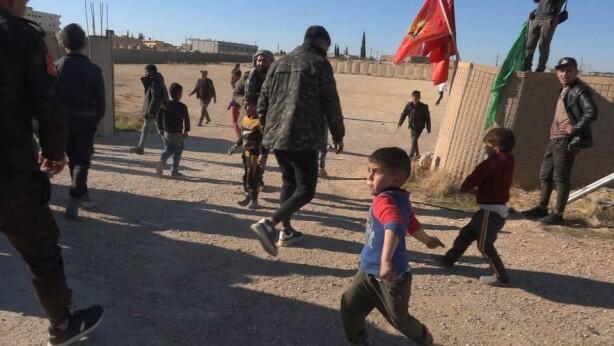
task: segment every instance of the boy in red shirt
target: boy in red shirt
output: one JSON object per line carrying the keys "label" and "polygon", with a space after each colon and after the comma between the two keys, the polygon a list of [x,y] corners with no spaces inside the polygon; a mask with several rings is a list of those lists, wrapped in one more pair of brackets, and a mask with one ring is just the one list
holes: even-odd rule
{"label": "boy in red shirt", "polygon": [[510,197],[509,193],[512,183],[514,168],[514,158],[511,152],[516,144],[513,130],[505,128],[496,128],[489,131],[484,138],[484,142],[487,159],[481,163],[465,180],[461,186],[461,193],[475,193],[479,209],[468,224],[460,230],[452,248],[443,256],[435,256],[435,263],[441,266],[450,267],[460,258],[472,242],[477,240],[477,247],[491,267],[494,275],[480,277],[479,282],[483,284],[498,286],[504,286],[510,282],[504,266],[494,246],[498,233],[502,228],[508,215],[508,209],[506,205]]}

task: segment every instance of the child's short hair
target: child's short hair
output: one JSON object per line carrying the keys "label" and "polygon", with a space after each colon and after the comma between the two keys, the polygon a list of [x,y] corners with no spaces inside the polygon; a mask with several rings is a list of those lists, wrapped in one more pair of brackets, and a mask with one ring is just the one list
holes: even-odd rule
{"label": "child's short hair", "polygon": [[66,26],[62,31],[60,35],[60,39],[64,47],[72,51],[76,51],[80,50],[84,48],[86,44],[86,35],[83,29],[77,24],[73,23]]}
{"label": "child's short hair", "polygon": [[421,92],[419,90],[415,90],[413,91],[412,91],[411,95],[414,96],[421,96]]}
{"label": "child's short hair", "polygon": [[172,83],[169,88],[169,93],[172,99],[175,100],[177,99],[182,92],[183,91],[183,87],[180,84],[176,83]]}
{"label": "child's short hair", "polygon": [[408,178],[411,173],[411,162],[409,157],[406,152],[402,149],[397,147],[387,147],[378,149],[372,153],[369,157],[369,162],[377,164],[381,166],[385,169],[403,173]]}
{"label": "child's short hair", "polygon": [[237,77],[241,77],[242,73],[241,70],[233,70],[232,73],[233,76]]}
{"label": "child's short hair", "polygon": [[511,129],[507,128],[494,128],[487,132],[484,138],[484,143],[488,143],[499,148],[503,152],[511,152],[515,146],[515,138],[514,133]]}

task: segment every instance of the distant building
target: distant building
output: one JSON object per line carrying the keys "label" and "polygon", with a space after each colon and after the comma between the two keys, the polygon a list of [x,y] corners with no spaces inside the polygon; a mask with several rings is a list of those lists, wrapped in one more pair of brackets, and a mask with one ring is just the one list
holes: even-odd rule
{"label": "distant building", "polygon": [[113,48],[126,49],[134,49],[138,50],[145,49],[151,49],[143,43],[144,42],[136,38],[125,35],[120,36],[113,36]]}
{"label": "distant building", "polygon": [[[421,63],[426,64],[430,62],[429,58],[428,57],[418,56],[410,56],[405,58],[403,62],[408,63]],[[394,55],[381,55],[380,60],[382,62],[393,62],[394,58]]]}
{"label": "distant building", "polygon": [[143,40],[142,42],[146,47],[156,51],[167,52],[174,52],[179,51],[179,48],[171,44],[162,41],[156,40]]}
{"label": "distant building", "polygon": [[259,46],[238,43],[228,42],[206,39],[187,39],[187,44],[183,47],[189,45],[190,51],[198,51],[204,53],[227,54],[248,55],[252,55],[256,53]]}
{"label": "distant building", "polygon": [[50,13],[35,11],[32,7],[27,7],[27,12],[25,18],[38,23],[42,27],[44,31],[51,33],[56,33],[60,31],[60,15]]}

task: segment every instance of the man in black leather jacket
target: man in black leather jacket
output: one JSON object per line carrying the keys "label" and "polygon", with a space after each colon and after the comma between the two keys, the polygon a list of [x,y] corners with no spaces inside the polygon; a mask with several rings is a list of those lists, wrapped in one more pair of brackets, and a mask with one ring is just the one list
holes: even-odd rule
{"label": "man in black leather jacket", "polygon": [[[592,134],[590,126],[591,122],[597,119],[598,110],[593,98],[591,89],[577,77],[578,73],[577,63],[574,58],[567,57],[561,59],[556,66],[556,74],[562,86],[553,121],[550,131],[550,141],[547,147],[542,163],[540,174],[541,198],[539,206],[525,212],[525,216],[532,217],[541,217],[540,222],[544,224],[557,224],[563,221],[563,215],[569,195],[571,173],[575,157],[580,149],[589,148],[593,145]],[[553,213],[548,214],[548,205],[554,186],[557,190],[557,203]]]}

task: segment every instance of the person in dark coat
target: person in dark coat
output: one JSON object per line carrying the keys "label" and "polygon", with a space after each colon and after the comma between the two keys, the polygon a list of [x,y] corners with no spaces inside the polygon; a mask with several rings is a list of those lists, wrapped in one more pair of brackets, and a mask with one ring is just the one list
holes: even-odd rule
{"label": "person in dark coat", "polygon": [[65,216],[70,219],[77,218],[79,206],[87,209],[93,207],[88,191],[87,180],[92,156],[94,149],[94,139],[98,125],[105,113],[105,89],[101,69],[81,53],[86,45],[86,34],[78,24],[68,24],[61,33],[61,42],[68,54],[56,61],[56,66],[59,73],[59,79],[64,107],[68,115],[69,134],[66,149],[72,182],[70,189],[70,200],[66,209]]}
{"label": "person in dark coat", "polygon": [[144,155],[144,148],[147,137],[150,132],[156,131],[157,127],[156,122],[156,117],[161,106],[169,101],[168,93],[163,76],[158,71],[155,65],[150,64],[145,67],[145,76],[140,79],[144,87],[144,97],[143,112],[144,120],[139,141],[136,147],[131,149],[131,152],[140,155]]}
{"label": "person in dark coat", "polygon": [[420,91],[416,90],[412,92],[413,100],[407,103],[402,113],[398,123],[398,128],[400,128],[407,117],[408,121],[408,126],[411,132],[412,142],[410,152],[410,159],[417,159],[420,157],[420,153],[418,143],[419,138],[425,128],[430,135],[431,131],[431,123],[430,112],[427,104],[425,104],[420,101],[421,95]]}
{"label": "person in dark coat", "polygon": [[[0,107],[2,111],[0,118],[0,128],[4,130],[0,140],[3,158],[0,162],[0,232],[5,235],[27,264],[35,293],[50,323],[48,345],[64,345],[89,333],[100,323],[104,308],[97,305],[81,310],[74,309],[72,302],[72,291],[67,285],[63,261],[62,250],[58,244],[59,230],[48,204],[51,193],[50,177],[60,173],[66,165],[65,152],[68,127],[59,92],[58,74],[44,42],[44,31],[35,23],[22,18],[26,13],[26,0],[0,0],[0,77]],[[39,153],[33,135],[33,120],[38,122]]]}

